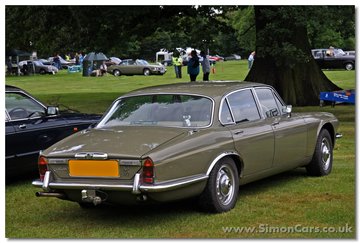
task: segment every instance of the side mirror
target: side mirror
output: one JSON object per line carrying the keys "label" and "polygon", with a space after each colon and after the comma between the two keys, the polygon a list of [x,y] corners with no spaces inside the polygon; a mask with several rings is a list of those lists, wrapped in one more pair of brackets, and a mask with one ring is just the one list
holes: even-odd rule
{"label": "side mirror", "polygon": [[291,117],[292,107],[292,105],[285,105],[287,106],[283,106],[283,111],[286,115],[287,114],[288,117]]}
{"label": "side mirror", "polygon": [[46,115],[58,115],[59,113],[59,108],[54,106],[51,106],[47,107],[46,111]]}

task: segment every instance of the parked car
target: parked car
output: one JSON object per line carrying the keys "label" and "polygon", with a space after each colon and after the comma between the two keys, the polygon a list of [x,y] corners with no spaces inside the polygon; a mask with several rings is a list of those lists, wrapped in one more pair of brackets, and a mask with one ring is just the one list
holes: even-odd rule
{"label": "parked car", "polygon": [[221,61],[225,60],[224,59],[224,58],[218,55],[214,55],[216,56],[208,56],[209,60],[212,61],[216,62]]}
{"label": "parked car", "polygon": [[166,68],[162,65],[150,65],[147,61],[140,59],[135,60],[135,61],[131,59],[125,59],[118,65],[112,65],[108,67],[107,72],[113,74],[114,76],[127,75],[143,75],[147,76],[152,75],[162,75],[166,72]]}
{"label": "parked car", "polygon": [[97,205],[101,203],[126,203],[140,201],[152,201],[163,202],[198,196],[200,206],[204,209],[213,212],[224,212],[233,208],[237,200],[239,186],[262,178],[299,167],[305,166],[310,175],[321,176],[330,174],[333,161],[333,148],[337,134],[338,120],[332,114],[319,112],[309,113],[291,113],[291,106],[286,106],[274,89],[267,85],[245,82],[207,82],[195,84],[186,83],[158,86],[136,90],[117,99],[95,128],[88,129],[64,139],[41,153],[39,163],[40,180],[33,181],[33,185],[44,190],[36,196],[56,197],[76,202],[85,207]]}
{"label": "parked car", "polygon": [[76,132],[84,129],[101,119],[99,115],[90,115],[75,113],[59,113],[58,108],[51,106],[46,106],[26,92],[20,88],[6,85],[6,106],[5,115],[6,137],[6,179],[10,178],[28,173],[29,174],[34,173],[34,178],[37,170],[37,159],[39,155],[39,151],[45,149],[56,142]]}
{"label": "parked car", "polygon": [[355,55],[348,55],[341,49],[333,49],[333,53],[329,56],[329,49],[312,49],[312,54],[315,60],[318,64],[320,68],[325,69],[342,69],[351,70],[355,69]]}
{"label": "parked car", "polygon": [[233,60],[241,60],[241,56],[236,54],[232,54],[226,57],[224,57],[224,61]]}
{"label": "parked car", "polygon": [[350,55],[355,56],[355,51],[345,51],[345,52],[346,55]]}
{"label": "parked car", "polygon": [[105,61],[105,63],[108,67],[112,65],[118,65],[123,61],[119,58],[115,57],[110,57],[109,60]]}
{"label": "parked car", "polygon": [[27,74],[31,73],[48,74],[54,74],[58,72],[58,69],[55,67],[51,65],[44,64],[44,63],[38,60],[27,60],[19,62],[19,67],[21,72],[26,75]]}
{"label": "parked car", "polygon": [[[60,56],[59,55],[60,63],[62,68],[66,69],[70,66],[74,65],[75,63],[74,59],[70,61],[66,61],[65,59]],[[49,57],[48,60],[52,65],[55,65],[54,61],[54,57]]]}

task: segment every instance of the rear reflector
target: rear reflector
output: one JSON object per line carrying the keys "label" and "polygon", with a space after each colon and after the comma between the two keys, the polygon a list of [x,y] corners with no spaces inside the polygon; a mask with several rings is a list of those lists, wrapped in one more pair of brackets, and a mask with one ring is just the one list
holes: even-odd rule
{"label": "rear reflector", "polygon": [[38,160],[38,166],[40,178],[41,181],[45,180],[44,179],[45,174],[48,169],[47,167],[48,163],[47,159],[43,156],[40,156]]}

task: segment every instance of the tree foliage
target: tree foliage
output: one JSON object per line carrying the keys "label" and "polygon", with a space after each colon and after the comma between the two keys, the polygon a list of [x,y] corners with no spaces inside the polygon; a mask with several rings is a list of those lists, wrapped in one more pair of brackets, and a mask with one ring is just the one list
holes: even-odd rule
{"label": "tree foliage", "polygon": [[319,103],[318,96],[321,91],[331,91],[340,89],[335,85],[325,76],[316,63],[312,55],[307,31],[308,17],[305,6],[255,6],[256,44],[256,56],[254,64],[245,80],[256,82],[269,84],[276,88],[277,90],[287,103],[295,105],[314,105]]}
{"label": "tree foliage", "polygon": [[[255,47],[255,18],[253,6],[173,6],[169,5],[161,6],[34,6],[17,6],[7,5],[5,9],[6,13],[6,49],[18,48],[27,51],[37,50],[39,56],[45,57],[58,53],[101,51],[110,56],[114,55],[123,58],[133,57],[154,58],[155,54],[161,47],[172,50],[177,47],[194,47],[205,50],[209,49],[211,54],[227,55],[235,53],[247,56]],[[289,23],[296,21],[306,22],[311,47],[316,48],[332,46],[354,49],[355,45],[355,30],[354,8],[350,6],[295,6],[296,11],[290,14],[285,11],[281,13]],[[286,28],[277,29],[279,22],[275,20],[271,25],[267,35],[286,35]],[[285,50],[278,53],[280,55],[297,52],[291,46],[279,44]]]}

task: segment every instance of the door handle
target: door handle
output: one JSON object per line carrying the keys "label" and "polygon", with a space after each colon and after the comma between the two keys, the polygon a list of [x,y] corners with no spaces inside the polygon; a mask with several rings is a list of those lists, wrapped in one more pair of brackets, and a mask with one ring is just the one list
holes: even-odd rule
{"label": "door handle", "polygon": [[274,122],[270,125],[274,126],[279,125],[279,122],[277,121],[275,122]]}
{"label": "door handle", "polygon": [[242,130],[236,130],[235,132],[234,130],[234,135],[239,135],[245,132]]}
{"label": "door handle", "polygon": [[22,124],[20,125],[19,126],[20,129],[25,129],[26,128],[26,124]]}

